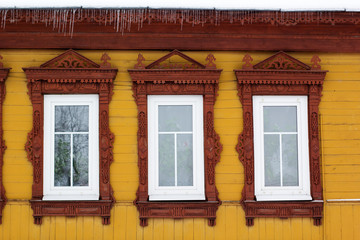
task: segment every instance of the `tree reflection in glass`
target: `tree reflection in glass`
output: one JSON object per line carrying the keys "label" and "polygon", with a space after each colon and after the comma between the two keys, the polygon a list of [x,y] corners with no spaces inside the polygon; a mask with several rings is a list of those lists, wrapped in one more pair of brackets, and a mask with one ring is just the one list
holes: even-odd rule
{"label": "tree reflection in glass", "polygon": [[88,174],[89,170],[89,106],[85,105],[74,105],[70,106],[55,106],[55,143],[54,170],[55,186],[89,186],[89,178]]}

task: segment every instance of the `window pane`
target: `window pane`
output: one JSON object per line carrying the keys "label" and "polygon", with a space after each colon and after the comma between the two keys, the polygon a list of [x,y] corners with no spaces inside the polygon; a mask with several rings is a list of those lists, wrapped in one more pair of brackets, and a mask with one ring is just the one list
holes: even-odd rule
{"label": "window pane", "polygon": [[89,139],[88,134],[74,134],[73,137],[73,186],[88,186],[88,179],[89,159]]}
{"label": "window pane", "polygon": [[166,105],[162,105],[160,106],[159,107],[159,131],[161,132],[174,131],[192,131],[192,105],[188,106],[180,105],[182,106]]}
{"label": "window pane", "polygon": [[54,169],[55,167],[54,184],[56,186],[70,186],[70,174],[71,157],[70,153],[71,153],[70,141],[71,135],[67,134],[58,134],[56,135],[55,136],[55,160]]}
{"label": "window pane", "polygon": [[174,134],[159,134],[159,186],[175,186],[175,149]]}
{"label": "window pane", "polygon": [[193,135],[191,134],[178,134],[177,137],[177,185],[180,186],[193,186],[193,140],[192,142]]}
{"label": "window pane", "polygon": [[80,106],[55,106],[55,132],[88,132],[89,126],[89,107],[88,105],[82,106],[78,105]]}
{"label": "window pane", "polygon": [[265,174],[265,186],[279,186],[281,185],[280,176],[280,146],[279,135],[277,134],[267,134],[265,135],[264,136],[264,146]]}
{"label": "window pane", "polygon": [[267,132],[297,132],[297,107],[295,106],[276,106],[278,107],[270,106],[265,106],[264,109],[264,131]]}
{"label": "window pane", "polygon": [[282,135],[282,158],[283,182],[283,186],[299,186],[298,175],[298,151],[297,134],[284,134],[286,135]]}

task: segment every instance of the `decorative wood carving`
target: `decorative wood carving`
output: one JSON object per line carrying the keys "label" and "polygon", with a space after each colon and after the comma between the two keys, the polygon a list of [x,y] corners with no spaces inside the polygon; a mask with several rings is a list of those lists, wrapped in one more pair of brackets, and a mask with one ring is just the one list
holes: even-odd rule
{"label": "decorative wood carving", "polygon": [[330,12],[308,12],[252,11],[233,11],[186,9],[179,10],[167,9],[89,9],[78,8],[74,9],[0,9],[1,24],[0,33],[1,37],[0,48],[27,48],[46,49],[55,48],[62,49],[67,48],[90,49],[122,49],[126,50],[151,49],[171,49],[203,51],[225,50],[230,51],[277,51],[284,48],[289,51],[356,52],[360,52],[360,40],[357,35],[360,30],[360,13],[340,11]]}
{"label": "decorative wood carving", "polygon": [[[2,222],[2,212],[7,200],[5,193],[5,189],[3,185],[3,175],[2,171],[3,163],[3,159],[4,153],[7,147],[6,148],[5,142],[3,139],[2,115],[3,104],[6,92],[5,84],[5,80],[6,80],[10,70],[10,68],[4,68],[2,62],[0,62],[0,225]],[[4,59],[3,58],[0,54],[0,59]]]}
{"label": "decorative wood carving", "polygon": [[[29,94],[33,107],[33,129],[28,135],[28,139],[25,148],[29,160],[33,165],[33,180],[31,205],[35,224],[41,224],[43,216],[101,216],[103,224],[109,224],[110,218],[110,211],[114,201],[113,192],[110,183],[109,171],[113,158],[112,148],[113,149],[114,136],[109,127],[109,105],[112,95],[113,83],[117,73],[117,69],[112,68],[104,68],[76,52],[70,49],[57,57],[43,64],[39,67],[24,68],[27,77]],[[43,113],[44,94],[99,94],[99,167],[100,173],[99,186],[100,199],[97,201],[43,201]],[[111,58],[107,57],[105,62],[106,67],[110,67],[107,61]]]}
{"label": "decorative wood carving", "polygon": [[[140,223],[141,226],[146,226],[148,218],[196,218],[194,217],[208,218],[210,226],[215,226],[216,212],[221,202],[218,197],[218,193],[215,183],[215,166],[219,162],[222,149],[219,136],[215,131],[214,126],[214,105],[217,94],[219,76],[222,70],[213,68],[216,66],[214,62],[215,58],[211,55],[208,56],[211,69],[178,51],[175,50],[158,60],[146,66],[141,62],[145,59],[139,54],[138,62],[133,70],[128,70],[133,82],[133,87],[134,97],[138,107],[138,156],[139,178],[139,187],[137,193],[137,197],[134,203],[139,211]],[[201,201],[166,202],[152,201],[148,200],[148,156],[147,105],[147,95],[204,95],[203,107],[204,113],[204,145],[205,191],[206,201]],[[180,56],[189,62],[180,66],[179,64],[167,64],[165,69],[163,62],[174,55]]]}
{"label": "decorative wood carving", "polygon": [[[246,66],[241,70],[234,70],[238,81],[238,92],[243,108],[243,131],[239,136],[238,143],[236,149],[239,154],[239,159],[244,166],[245,184],[242,193],[242,205],[245,211],[246,222],[248,226],[253,225],[255,217],[278,217],[282,218],[295,217],[313,217],[315,225],[321,225],[323,202],[320,172],[320,163],[318,119],[319,106],[323,82],[327,71],[322,71],[317,67],[314,69],[290,56],[283,52],[278,53],[251,67],[249,64],[250,55],[246,55],[244,61]],[[310,170],[310,180],[312,201],[257,201],[254,192],[254,173],[253,116],[252,97],[256,95],[308,95],[309,140]],[[320,59],[312,58],[316,59],[314,64],[317,65]]]}

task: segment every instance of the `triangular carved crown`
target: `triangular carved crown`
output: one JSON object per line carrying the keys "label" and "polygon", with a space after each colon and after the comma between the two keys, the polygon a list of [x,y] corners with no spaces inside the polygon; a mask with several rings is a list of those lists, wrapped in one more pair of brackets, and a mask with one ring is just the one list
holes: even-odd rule
{"label": "triangular carved crown", "polygon": [[279,70],[309,70],[312,68],[311,67],[300,61],[281,51],[270,57],[253,66],[253,69],[260,69]]}
{"label": "triangular carved crown", "polygon": [[[145,67],[145,69],[204,69],[207,67],[188,56],[184,54],[177,50],[173,50],[173,51],[164,56]],[[176,55],[179,56],[187,61],[189,63],[163,63],[163,62],[172,57]]]}
{"label": "triangular carved crown", "polygon": [[100,65],[83,56],[71,49],[68,50],[62,54],[48,61],[40,66],[42,68],[100,68]]}

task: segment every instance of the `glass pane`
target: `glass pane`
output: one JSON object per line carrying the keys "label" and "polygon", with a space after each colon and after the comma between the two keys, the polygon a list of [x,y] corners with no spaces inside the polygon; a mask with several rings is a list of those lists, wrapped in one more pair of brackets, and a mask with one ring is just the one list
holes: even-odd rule
{"label": "glass pane", "polygon": [[71,153],[70,141],[71,135],[67,134],[60,134],[62,135],[57,134],[56,136],[55,134],[55,151],[54,156],[55,160],[54,167],[55,174],[54,175],[54,185],[57,186],[70,186],[70,178],[71,172],[70,168],[71,163],[71,159],[70,151]]}
{"label": "glass pane", "polygon": [[175,147],[174,134],[159,134],[159,186],[175,186]]}
{"label": "glass pane", "polygon": [[193,186],[193,135],[191,134],[178,134],[177,137],[177,185],[180,186]]}
{"label": "glass pane", "polygon": [[282,135],[282,158],[283,182],[283,186],[297,186],[299,185],[298,174],[298,151],[297,134],[284,134],[286,135]]}
{"label": "glass pane", "polygon": [[264,131],[267,132],[297,132],[297,107],[295,106],[279,106],[275,107],[271,106],[265,106],[264,109]]}
{"label": "glass pane", "polygon": [[88,186],[89,182],[88,181],[89,157],[89,138],[88,134],[74,134],[73,137],[73,186]]}
{"label": "glass pane", "polygon": [[192,131],[192,105],[188,106],[180,105],[182,106],[166,105],[161,105],[163,106],[159,106],[159,131],[161,132],[174,131]]}
{"label": "glass pane", "polygon": [[55,132],[88,132],[89,126],[89,106],[87,105],[82,106],[78,105],[76,106],[55,106]]}
{"label": "glass pane", "polygon": [[265,174],[265,186],[279,186],[281,185],[280,176],[280,147],[279,136],[281,135],[275,134],[268,134],[264,135],[264,146]]}

